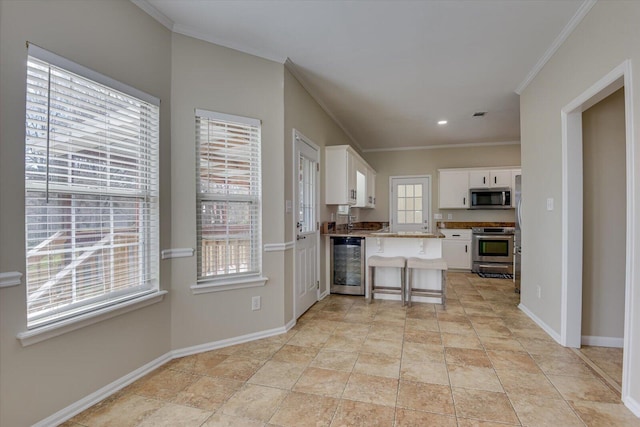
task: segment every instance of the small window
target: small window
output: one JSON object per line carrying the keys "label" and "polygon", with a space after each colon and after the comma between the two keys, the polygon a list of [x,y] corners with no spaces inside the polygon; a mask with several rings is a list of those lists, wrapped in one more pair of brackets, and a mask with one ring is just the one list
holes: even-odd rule
{"label": "small window", "polygon": [[200,110],[196,111],[197,258],[197,283],[211,282],[261,275],[261,167],[261,128],[259,120]]}
{"label": "small window", "polygon": [[157,99],[30,44],[28,52],[26,110],[25,162],[27,325],[32,328],[63,320],[158,291],[158,179],[159,103]]}

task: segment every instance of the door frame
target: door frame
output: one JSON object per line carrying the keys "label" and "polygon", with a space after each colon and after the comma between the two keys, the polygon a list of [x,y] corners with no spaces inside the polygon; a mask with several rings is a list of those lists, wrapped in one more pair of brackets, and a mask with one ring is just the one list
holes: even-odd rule
{"label": "door frame", "polygon": [[[293,240],[292,285],[293,320],[297,320],[296,314],[296,248],[297,242],[296,238],[297,232],[297,227],[296,227],[298,215],[297,209],[298,193],[298,171],[296,167],[297,163],[296,154],[296,144],[297,140],[304,142],[318,152],[318,164],[316,192],[315,196],[317,208],[315,222],[319,223],[320,207],[320,189],[321,185],[320,181],[321,157],[320,147],[294,127],[292,130],[292,166],[293,178],[292,182],[293,196],[293,220],[291,223]],[[319,282],[321,277],[320,266],[320,240],[319,227],[317,227],[318,237],[316,243],[316,270]],[[320,289],[316,289],[316,301],[320,300]]]}
{"label": "door frame", "polygon": [[583,161],[582,112],[599,102],[624,86],[625,108],[626,160],[626,233],[628,237],[626,243],[625,293],[623,353],[622,401],[627,403],[630,393],[633,327],[632,319],[634,308],[633,294],[640,289],[634,262],[635,253],[639,253],[640,241],[636,235],[640,222],[634,215],[637,201],[635,195],[635,184],[636,172],[634,164],[636,147],[634,138],[632,77],[630,60],[626,60],[595,83],[561,110],[562,130],[562,238],[561,345],[579,348],[581,344],[582,306],[583,188]]}
{"label": "door frame", "polygon": [[393,227],[391,222],[394,217],[394,212],[393,205],[394,207],[394,202],[392,198],[393,182],[394,179],[426,179],[428,183],[427,189],[428,191],[427,202],[428,200],[428,210],[427,214],[428,222],[428,231],[430,232],[432,229],[432,177],[429,173],[425,175],[413,175],[391,176],[389,178],[389,213],[390,229]]}

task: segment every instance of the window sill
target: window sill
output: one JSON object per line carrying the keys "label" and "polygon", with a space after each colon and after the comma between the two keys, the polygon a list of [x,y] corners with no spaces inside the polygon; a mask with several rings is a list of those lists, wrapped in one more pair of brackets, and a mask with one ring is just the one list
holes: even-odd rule
{"label": "window sill", "polygon": [[107,307],[59,322],[23,332],[17,334],[17,338],[24,347],[79,329],[122,314],[160,302],[168,292],[163,290],[149,294],[112,306]]}
{"label": "window sill", "polygon": [[190,286],[193,294],[201,294],[205,293],[225,291],[229,290],[264,286],[268,280],[268,278],[260,276],[242,277],[240,278],[223,280]]}

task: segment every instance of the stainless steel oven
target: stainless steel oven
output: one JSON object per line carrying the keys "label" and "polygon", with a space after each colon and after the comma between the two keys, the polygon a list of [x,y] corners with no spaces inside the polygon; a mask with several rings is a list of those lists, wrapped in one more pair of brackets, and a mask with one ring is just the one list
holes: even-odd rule
{"label": "stainless steel oven", "polygon": [[472,229],[472,272],[496,273],[513,274],[514,238],[515,229],[512,227],[480,227]]}

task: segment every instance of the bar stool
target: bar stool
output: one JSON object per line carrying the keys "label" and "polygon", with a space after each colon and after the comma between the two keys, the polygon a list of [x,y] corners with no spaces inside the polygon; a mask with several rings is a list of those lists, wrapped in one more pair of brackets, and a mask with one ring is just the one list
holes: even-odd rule
{"label": "bar stool", "polygon": [[[446,262],[443,258],[431,259],[418,258],[412,257],[407,260],[408,290],[408,304],[410,308],[412,304],[412,295],[430,297],[440,297],[443,309],[446,309],[446,284],[448,267]],[[440,270],[442,274],[442,283],[441,290],[424,289],[412,287],[412,273],[414,269],[425,270]]]}
{"label": "bar stool", "polygon": [[[367,279],[368,301],[370,304],[375,293],[398,294],[401,296],[402,305],[405,306],[405,258],[400,256],[392,257],[372,256],[368,258],[368,275]],[[399,287],[381,286],[375,284],[375,267],[399,268],[400,276],[400,283]]]}

